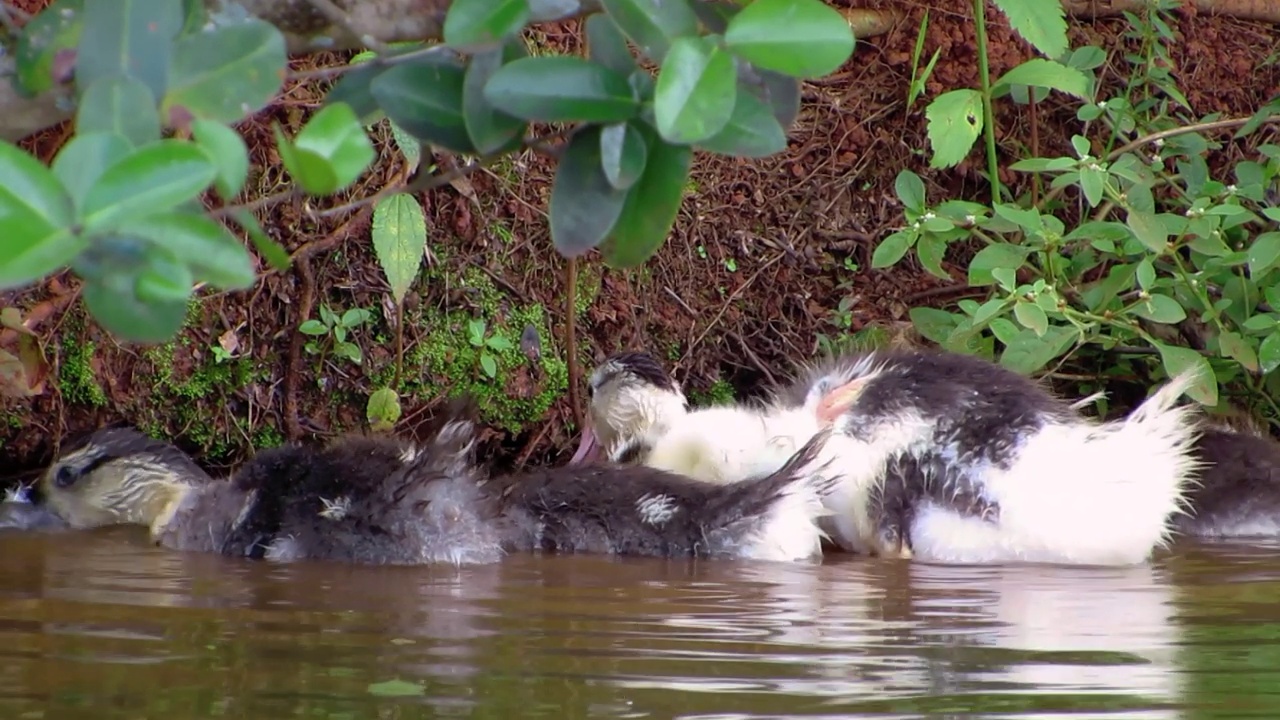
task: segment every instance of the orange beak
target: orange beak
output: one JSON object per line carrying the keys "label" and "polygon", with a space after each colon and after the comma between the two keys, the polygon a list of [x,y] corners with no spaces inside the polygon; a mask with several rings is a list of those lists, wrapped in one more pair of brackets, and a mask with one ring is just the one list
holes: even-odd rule
{"label": "orange beak", "polygon": [[857,402],[865,388],[869,378],[857,378],[827,393],[819,402],[816,411],[818,420],[824,424],[831,424],[841,415],[848,411]]}

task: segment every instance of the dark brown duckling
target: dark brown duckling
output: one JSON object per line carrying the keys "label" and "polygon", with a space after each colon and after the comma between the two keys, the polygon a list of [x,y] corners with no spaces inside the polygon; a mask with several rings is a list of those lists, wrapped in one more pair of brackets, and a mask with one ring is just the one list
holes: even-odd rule
{"label": "dark brown duckling", "polygon": [[1189,486],[1186,497],[1187,512],[1175,515],[1172,520],[1174,530],[1178,535],[1208,538],[1280,537],[1280,444],[1255,432],[1242,431],[1223,426],[1206,427],[1193,448],[1194,456],[1202,463],[1197,482]]}

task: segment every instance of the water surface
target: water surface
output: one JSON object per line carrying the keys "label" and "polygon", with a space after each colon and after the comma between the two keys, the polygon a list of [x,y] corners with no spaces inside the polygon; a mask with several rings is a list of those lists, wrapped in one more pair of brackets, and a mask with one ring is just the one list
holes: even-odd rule
{"label": "water surface", "polygon": [[1280,718],[1280,546],[1182,546],[1147,568],[948,567],[858,558],[832,558],[820,566],[516,555],[498,566],[478,568],[373,568],[317,563],[284,566],[168,551],[150,546],[140,528],[118,528],[90,533],[0,535],[0,718],[396,718],[407,717],[690,718]]}

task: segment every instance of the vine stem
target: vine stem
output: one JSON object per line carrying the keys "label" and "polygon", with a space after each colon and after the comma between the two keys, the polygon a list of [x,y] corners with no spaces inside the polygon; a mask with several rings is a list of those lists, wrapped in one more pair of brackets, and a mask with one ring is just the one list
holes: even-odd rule
{"label": "vine stem", "polygon": [[1001,202],[1003,193],[999,177],[994,124],[994,114],[992,101],[988,52],[988,41],[985,24],[985,0],[974,0],[975,23],[983,115],[984,131],[988,169],[992,192],[992,203]]}

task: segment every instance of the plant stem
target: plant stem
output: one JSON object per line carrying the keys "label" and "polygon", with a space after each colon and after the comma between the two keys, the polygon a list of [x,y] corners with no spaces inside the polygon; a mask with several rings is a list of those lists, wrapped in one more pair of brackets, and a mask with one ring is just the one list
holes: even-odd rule
{"label": "plant stem", "polygon": [[1002,202],[1002,190],[997,159],[993,109],[991,97],[991,88],[989,68],[988,45],[985,23],[985,0],[974,0],[975,25],[983,112],[984,131],[988,169],[992,192],[992,204]]}

